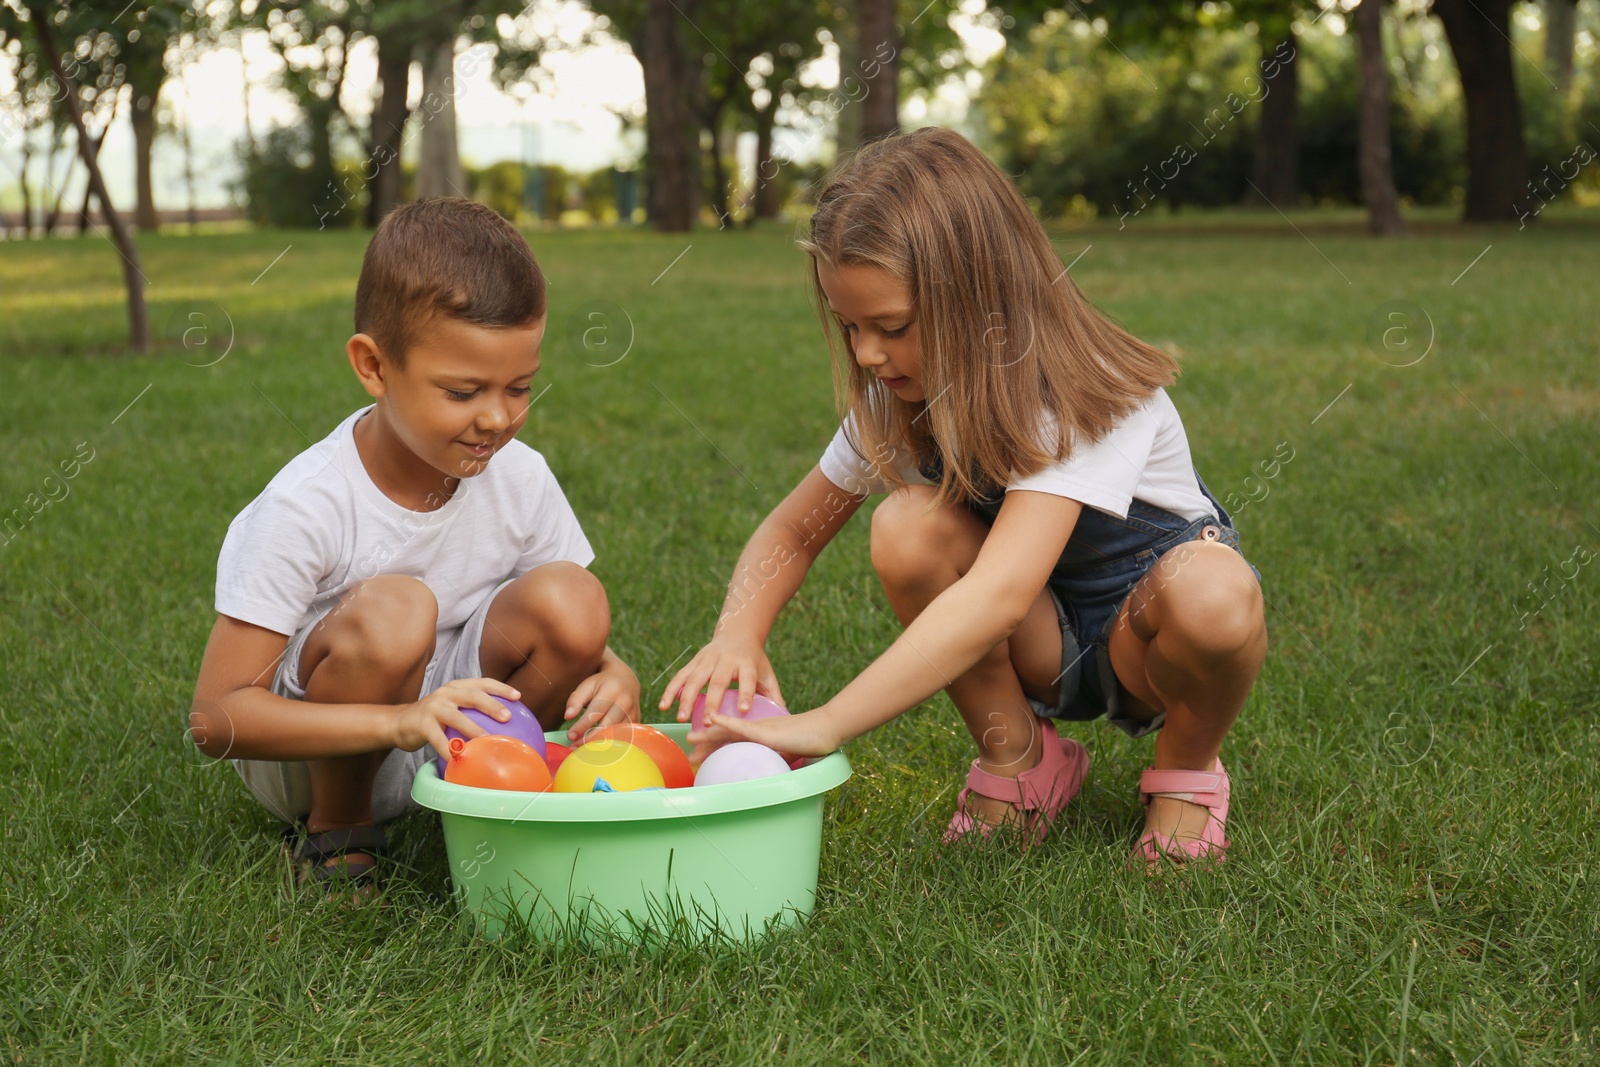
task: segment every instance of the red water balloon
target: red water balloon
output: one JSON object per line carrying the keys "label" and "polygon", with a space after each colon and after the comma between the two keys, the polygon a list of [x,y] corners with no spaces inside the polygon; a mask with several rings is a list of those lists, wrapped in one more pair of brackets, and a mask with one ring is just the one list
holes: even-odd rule
{"label": "red water balloon", "polygon": [[557,773],[562,762],[571,752],[571,748],[560,743],[547,741],[545,758],[552,778]]}

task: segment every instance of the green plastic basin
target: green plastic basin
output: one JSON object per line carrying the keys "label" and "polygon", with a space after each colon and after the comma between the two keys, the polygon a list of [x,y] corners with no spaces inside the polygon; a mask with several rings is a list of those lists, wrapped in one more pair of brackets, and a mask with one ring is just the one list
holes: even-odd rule
{"label": "green plastic basin", "polygon": [[[430,760],[415,777],[411,795],[420,805],[441,812],[454,892],[479,931],[494,938],[513,927],[541,940],[640,942],[655,936],[724,937],[745,941],[804,922],[813,911],[819,867],[824,794],[849,779],[851,767],[841,751],[803,768],[766,779],[722,785],[610,794],[527,793],[479,789],[442,781]],[[657,726],[686,750],[687,723]],[[565,744],[565,731],[553,731],[546,738]]]}

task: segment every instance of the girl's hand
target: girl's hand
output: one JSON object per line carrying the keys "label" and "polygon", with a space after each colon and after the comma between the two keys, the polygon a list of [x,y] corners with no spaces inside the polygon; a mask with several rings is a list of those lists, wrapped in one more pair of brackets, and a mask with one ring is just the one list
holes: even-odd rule
{"label": "girl's hand", "polygon": [[750,741],[764,745],[790,757],[797,756],[822,756],[835,751],[845,739],[829,713],[822,708],[798,714],[754,720],[722,716],[711,710],[706,713],[706,728],[689,733],[688,740],[694,747],[689,761],[696,766],[712,751],[731,741]]}
{"label": "girl's hand", "polygon": [[597,672],[580,682],[568,699],[563,719],[570,721],[576,719],[568,732],[568,739],[576,743],[590,731],[619,723],[640,721],[641,686],[635,673],[618,658],[608,652]]}
{"label": "girl's hand", "polygon": [[430,743],[439,755],[448,757],[445,727],[453,727],[470,740],[488,732],[464,714],[462,709],[469,708],[483,712],[498,722],[508,722],[511,716],[509,710],[492,697],[499,696],[512,700],[519,699],[520,693],[505,682],[483,678],[454,680],[413,703],[400,706],[392,727],[391,747],[407,751],[415,751]]}
{"label": "girl's hand", "polygon": [[739,692],[739,708],[741,713],[749,711],[756,693],[765,696],[781,706],[783,702],[777,678],[764,651],[759,643],[727,635],[717,635],[677,672],[664,689],[658,707],[665,712],[677,698],[679,706],[676,718],[680,722],[689,721],[694,700],[705,688],[707,710],[719,707],[725,692],[736,685]]}

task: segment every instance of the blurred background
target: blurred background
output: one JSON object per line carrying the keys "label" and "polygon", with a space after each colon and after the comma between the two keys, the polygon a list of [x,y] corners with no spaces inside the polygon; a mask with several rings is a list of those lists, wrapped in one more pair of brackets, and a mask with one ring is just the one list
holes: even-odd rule
{"label": "blurred background", "polygon": [[1594,85],[1600,6],[1595,0],[1231,0],[1122,0],[986,3],[981,0],[461,0],[156,0],[2,1],[0,15],[0,230],[8,240],[44,240],[98,230],[137,264],[133,234],[256,227],[365,228],[414,196],[473,196],[527,227],[727,228],[804,215],[812,182],[853,145],[892,129],[939,123],[966,132],[1013,175],[1042,218],[1127,224],[1226,211],[1276,224],[1304,212],[1361,218],[1378,235],[1459,221],[1532,224],[1552,205],[1569,212],[1600,205],[1600,102]]}

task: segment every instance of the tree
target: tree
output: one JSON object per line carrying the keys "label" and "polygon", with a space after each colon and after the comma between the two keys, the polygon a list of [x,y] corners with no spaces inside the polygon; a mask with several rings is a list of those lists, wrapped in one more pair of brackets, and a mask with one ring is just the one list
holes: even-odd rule
{"label": "tree", "polygon": [[860,46],[860,75],[864,93],[861,103],[861,137],[864,142],[898,131],[900,36],[896,26],[896,0],[856,0],[857,24]]}
{"label": "tree", "polygon": [[1560,92],[1564,95],[1570,89],[1573,79],[1577,0],[1543,0],[1541,7],[1545,28],[1544,48],[1546,60],[1554,70],[1554,79]]}
{"label": "tree", "polygon": [[[706,70],[701,122],[707,134],[713,212],[724,222],[731,221],[731,181],[725,172],[724,157],[733,153],[727,146],[741,129],[753,129],[757,135],[754,215],[771,218],[776,214],[777,175],[773,158],[773,138],[777,112],[786,93],[793,99],[800,64],[821,52],[819,29],[821,12],[815,0],[773,0],[757,5],[722,0],[711,5],[715,13],[707,20],[713,28],[702,36],[702,62]],[[765,103],[757,105],[758,93]]]}
{"label": "tree", "polygon": [[[1125,0],[1105,10],[1069,5],[1068,13],[1077,20],[1105,19],[1105,36],[1119,42],[1161,49],[1191,60],[1197,36],[1204,31],[1224,29],[1227,25],[1254,26],[1262,54],[1258,71],[1262,89],[1254,132],[1254,167],[1239,202],[1247,206],[1264,205],[1287,208],[1299,205],[1300,105],[1299,50],[1293,24],[1309,10],[1318,10],[1316,0],[1236,0],[1225,6],[1191,0]],[[1010,21],[1007,38],[1020,43],[1054,5],[1047,0],[1008,0],[1003,6]]]}
{"label": "tree", "polygon": [[[808,60],[820,52],[820,34],[817,26],[813,25],[796,39],[779,43],[755,62],[762,65],[756,72],[760,85],[748,98],[748,105],[756,136],[755,187],[749,223],[776,218],[781,207],[779,178],[782,161],[775,152],[776,117],[780,106],[795,103],[800,92],[799,69]],[[757,104],[758,93],[763,96],[765,103]]]}
{"label": "tree", "polygon": [[417,169],[417,194],[419,198],[447,196],[464,196],[465,177],[459,156],[455,98],[454,69],[456,49],[456,31],[453,27],[425,48],[423,59],[423,109],[420,156]]}
{"label": "tree", "polygon": [[1515,221],[1518,217],[1516,202],[1525,191],[1528,169],[1522,117],[1512,62],[1509,13],[1514,0],[1434,0],[1432,11],[1441,19],[1460,75],[1466,114],[1468,172],[1464,221]]}
{"label": "tree", "polygon": [[1369,211],[1369,231],[1378,236],[1400,235],[1406,231],[1398,209],[1398,197],[1393,178],[1389,125],[1389,87],[1382,32],[1382,0],[1362,0],[1354,14],[1360,54],[1361,86],[1359,165],[1363,199]]}
{"label": "tree", "polygon": [[1297,207],[1300,201],[1298,120],[1300,100],[1298,45],[1293,25],[1304,10],[1300,3],[1285,3],[1280,0],[1243,0],[1238,10],[1241,18],[1256,20],[1262,47],[1263,65],[1261,73],[1264,93],[1256,126],[1256,155],[1251,191],[1244,199],[1246,204],[1262,202],[1281,209]]}
{"label": "tree", "polygon": [[860,88],[859,73],[862,58],[858,12],[855,0],[838,0],[837,5],[830,9],[831,21],[828,27],[839,49],[840,82],[838,88],[840,106],[835,109],[836,152],[840,159],[854,150],[862,143],[863,120],[862,109],[858,104]]}
{"label": "tree", "polygon": [[[31,158],[31,132],[46,119],[51,127],[51,149],[45,160],[45,183],[56,195],[44,221],[46,235],[53,231],[60,212],[71,164],[58,181],[50,171],[65,129],[73,125],[65,105],[63,84],[42,59],[42,49],[33,42],[34,12],[49,10],[56,40],[62,44],[63,63],[72,76],[84,128],[91,140],[90,150],[96,156],[115,120],[125,88],[135,76],[145,76],[140,27],[131,14],[125,22],[115,16],[125,7],[106,1],[82,0],[75,4],[0,6],[0,38],[18,58],[16,72],[24,133],[22,185],[26,209],[32,206],[26,171]],[[135,147],[146,149],[140,160],[139,184],[145,202],[149,203],[148,144],[153,138],[153,113],[146,125],[134,114]],[[78,233],[87,233],[96,195],[92,183],[88,183],[78,213]],[[161,0],[158,21],[175,16],[172,1]],[[137,85],[132,94],[136,106],[141,99]]]}
{"label": "tree", "polygon": [[192,97],[186,86],[179,82],[183,89],[183,105],[180,110],[170,99],[159,115],[159,131],[177,140],[183,152],[183,169],[187,194],[186,211],[186,220],[191,233],[198,222],[195,179],[195,153],[193,141],[193,104]]}
{"label": "tree", "polygon": [[62,3],[45,4],[32,0],[26,6],[27,24],[61,90],[61,100],[77,133],[79,151],[88,172],[90,189],[99,201],[112,235],[111,239],[122,260],[130,328],[130,347],[139,353],[148,350],[150,342],[148,315],[144,297],[144,279],[137,247],[108,193],[98,161],[96,146],[85,125],[82,103],[74,73],[79,67],[75,51],[65,57],[57,41],[57,30],[62,30],[65,38],[77,41],[79,28],[101,23],[109,15],[90,4],[78,6]]}
{"label": "tree", "polygon": [[[466,178],[460,159],[457,120],[457,49],[461,38],[498,40],[497,20],[500,15],[514,15],[528,5],[511,0],[383,0],[365,0],[372,5],[371,26],[380,35],[380,59],[385,45],[422,54],[423,92],[420,115],[421,149],[417,174],[418,197],[465,196]],[[402,112],[405,87],[397,56],[392,59],[392,75],[385,85],[385,119],[391,130]],[[398,100],[388,101],[390,84],[394,86]],[[385,179],[398,186],[398,171]]]}
{"label": "tree", "polygon": [[[239,0],[234,12],[234,29],[263,29],[283,65],[279,81],[301,110],[302,125],[275,138],[270,131],[260,142],[268,149],[294,141],[296,156],[303,155],[307,161],[295,168],[304,179],[296,190],[310,200],[274,212],[276,221],[325,226],[337,221],[348,221],[345,212],[357,190],[345,187],[339,180],[334,159],[335,126],[351,127],[341,99],[349,53],[365,24],[364,10],[336,0],[279,0],[273,3]],[[258,164],[269,152],[252,150],[252,157]]]}
{"label": "tree", "polygon": [[414,31],[406,22],[395,17],[393,7],[378,8],[372,20],[372,33],[378,48],[377,66],[379,94],[370,123],[367,145],[369,166],[367,225],[373,228],[401,202],[402,192],[400,155],[405,127],[410,115],[408,100],[410,69],[415,48]]}
{"label": "tree", "polygon": [[[11,104],[0,127],[0,136],[15,130],[20,134],[20,161],[17,172],[22,201],[22,234],[25,238],[33,233],[35,214],[32,195],[32,166],[36,133],[46,126],[50,128],[49,146],[43,160],[46,189],[56,189],[51,165],[58,151],[62,132],[62,116],[55,106],[58,86],[53,75],[36,50],[25,50],[21,39],[23,23],[8,8],[0,7],[0,39],[4,40],[5,48],[0,53],[11,59],[15,86]],[[61,202],[59,192],[55,203]]]}
{"label": "tree", "polygon": [[643,70],[646,101],[646,154],[648,162],[647,213],[653,224],[664,232],[687,232],[694,226],[701,200],[697,111],[704,87],[701,69],[697,69],[684,38],[699,13],[698,0],[593,0],[595,9],[608,17],[628,41]]}
{"label": "tree", "polygon": [[[828,25],[840,46],[840,82],[837,92],[844,105],[837,109],[837,150],[842,157],[864,141],[897,130],[902,90],[934,90],[941,83],[971,68],[960,38],[950,26],[949,15],[959,4],[910,0],[898,5],[894,0],[843,0],[842,9],[834,9],[835,21]],[[1002,17],[992,5],[985,19],[999,27]],[[1042,10],[1037,0],[1023,0]]]}
{"label": "tree", "polygon": [[167,76],[167,55],[170,47],[180,40],[185,22],[193,18],[193,6],[180,0],[161,0],[127,12],[109,24],[117,39],[118,52],[131,94],[131,124],[135,139],[136,185],[135,223],[141,231],[155,232],[159,227],[159,217],[155,206],[151,166],[154,142],[157,134],[157,111],[160,95]]}

